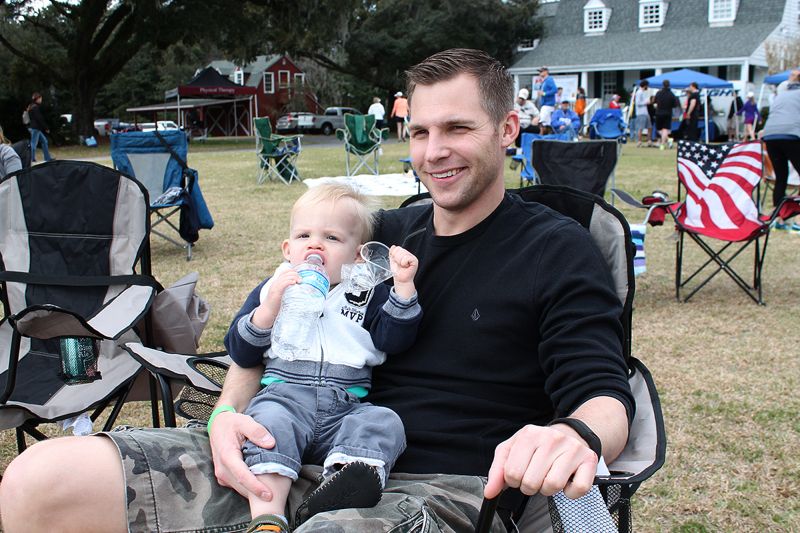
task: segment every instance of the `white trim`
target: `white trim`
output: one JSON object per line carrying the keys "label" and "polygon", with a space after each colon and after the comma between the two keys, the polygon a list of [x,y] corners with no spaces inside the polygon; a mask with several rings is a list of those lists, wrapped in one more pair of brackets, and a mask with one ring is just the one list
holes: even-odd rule
{"label": "white trim", "polygon": [[[296,86],[304,86],[305,84],[305,73],[300,72],[296,72],[293,76],[293,84]],[[298,84],[298,79],[300,80]]]}
{"label": "white trim", "polygon": [[[280,89],[289,88],[291,81],[291,72],[288,70],[278,70],[278,88]],[[285,81],[282,80],[285,74]]]}
{"label": "white trim", "polygon": [[[684,60],[679,62],[672,60],[620,63],[608,63],[601,65],[595,63],[589,64],[563,65],[548,65],[551,74],[564,73],[571,73],[583,71],[591,72],[611,70],[637,70],[659,68],[666,69],[671,68],[675,69],[695,67],[739,65],[746,61],[755,66],[765,67],[769,66],[764,62],[753,61],[752,57],[729,57],[725,58],[719,58]],[[509,73],[513,75],[522,75],[538,73],[538,67],[508,68]]]}
{"label": "white trim", "polygon": [[612,10],[606,6],[601,0],[590,0],[584,7],[584,32],[587,34],[594,34],[603,33],[607,30]]}
{"label": "white trim", "polygon": [[[265,94],[275,94],[275,77],[273,72],[269,72],[265,71],[263,74],[263,81],[264,81],[263,85]],[[268,85],[267,81],[269,75],[269,83]],[[270,87],[268,91],[268,86]]]}

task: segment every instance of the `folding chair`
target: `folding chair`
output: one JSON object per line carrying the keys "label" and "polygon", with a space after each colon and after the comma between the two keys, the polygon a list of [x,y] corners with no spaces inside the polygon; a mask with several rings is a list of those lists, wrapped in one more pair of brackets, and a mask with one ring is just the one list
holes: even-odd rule
{"label": "folding chair", "polygon": [[541,140],[532,144],[532,164],[541,184],[564,185],[604,197],[607,181],[611,180],[612,188],[615,183],[614,171],[618,161],[619,149],[618,142],[611,140],[600,140],[577,142],[569,142],[550,140]]}
{"label": "folding chair", "polygon": [[[46,436],[36,428],[39,424],[72,418],[92,410],[91,420],[97,420],[106,407],[112,406],[103,428],[111,429],[124,402],[135,399],[153,399],[154,426],[158,424],[156,401],[150,394],[131,392],[138,374],[145,380],[141,365],[118,347],[117,343],[139,340],[149,344],[150,320],[142,322],[160,286],[151,275],[148,237],[149,227],[147,191],[138,181],[112,169],[87,162],[54,161],[20,171],[0,181],[0,260],[0,280],[4,317],[0,324],[0,429],[15,428],[19,452],[26,447],[25,434],[41,440]],[[96,366],[87,360],[97,355]]]}
{"label": "folding chair", "polygon": [[302,135],[284,136],[273,134],[269,117],[261,117],[254,120],[256,135],[256,147],[259,160],[259,174],[257,178],[257,183],[262,184],[268,179],[281,181],[288,185],[294,180],[301,181],[296,165],[296,161],[301,151],[301,141]]}
{"label": "folding chair", "polygon": [[[353,176],[363,167],[372,174],[379,175],[379,157],[381,150],[381,142],[388,138],[389,132],[388,128],[381,129],[375,128],[375,115],[360,115],[345,113],[344,118],[344,128],[336,129],[336,135],[339,140],[343,141],[346,154],[346,176]],[[351,155],[355,157],[356,161],[355,165],[351,166],[350,159]],[[370,155],[372,156],[372,164],[369,160]]]}
{"label": "folding chair", "polygon": [[[623,215],[600,197],[568,187],[553,185],[539,185],[517,191],[525,200],[540,203],[574,219],[588,230],[610,267],[617,294],[623,305],[621,317],[624,334],[623,350],[629,369],[629,382],[635,398],[636,414],[629,430],[628,441],[622,453],[608,467],[611,475],[595,477],[595,483],[618,532],[632,532],[632,515],[630,499],[640,485],[664,464],[666,449],[666,434],[658,393],[650,373],[643,363],[633,356],[631,340],[633,300],[635,291],[634,268],[634,249],[628,224]],[[593,523],[589,530],[570,521],[581,512],[591,520],[592,512],[587,501],[577,500],[577,507],[569,509],[571,500],[562,497],[550,501],[550,511],[554,531],[606,531]],[[498,499],[484,500],[475,532],[488,532],[492,524]],[[427,192],[405,200],[403,206],[415,205],[421,202],[430,201]]]}
{"label": "folding chair", "polygon": [[[625,193],[618,195],[633,206],[651,208],[646,220],[652,225],[658,225],[668,212],[673,218],[677,233],[675,287],[677,301],[686,302],[721,272],[725,273],[757,304],[764,305],[762,290],[762,275],[771,225],[779,217],[787,220],[800,212],[800,197],[787,197],[769,215],[760,215],[754,199],[759,197],[759,188],[762,175],[762,150],[759,142],[750,142],[713,145],[689,141],[680,141],[677,154],[678,200],[655,202],[648,205],[638,203]],[[686,256],[685,244],[687,235],[709,258],[687,276],[683,271],[683,263]],[[752,284],[734,268],[733,260],[752,248]]]}
{"label": "folding chair", "polygon": [[621,110],[617,109],[598,109],[592,117],[589,124],[590,139],[613,139],[623,143],[627,142],[627,125],[622,116]]}
{"label": "folding chair", "polygon": [[[188,141],[185,133],[180,130],[167,130],[144,132],[129,132],[111,135],[111,156],[115,168],[136,178],[147,188],[150,200],[150,211],[154,218],[151,228],[152,233],[185,250],[187,260],[191,260],[193,245],[199,238],[199,229],[212,229],[213,221],[199,186],[197,171],[187,166]],[[176,216],[180,219],[177,225],[174,220]],[[160,231],[162,228],[170,234]]]}
{"label": "folding chair", "polygon": [[517,167],[520,167],[520,189],[524,186],[530,186],[539,182],[535,171],[532,165],[532,146],[536,140],[550,140],[571,141],[568,135],[563,133],[557,134],[548,134],[522,133],[521,146],[522,153],[513,155],[512,158],[510,168],[515,171]]}
{"label": "folding chair", "polygon": [[32,154],[31,147],[29,138],[24,140],[18,141],[12,144],[12,147],[17,154],[20,158],[22,164],[22,168],[25,169],[30,168],[32,164],[31,159]]}

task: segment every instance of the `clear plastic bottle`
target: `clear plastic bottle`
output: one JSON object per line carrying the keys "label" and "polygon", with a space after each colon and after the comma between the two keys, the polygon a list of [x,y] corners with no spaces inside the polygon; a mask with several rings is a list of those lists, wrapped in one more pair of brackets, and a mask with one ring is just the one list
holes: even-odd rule
{"label": "clear plastic bottle", "polygon": [[301,278],[301,283],[289,286],[284,292],[279,313],[272,330],[272,348],[276,355],[287,360],[306,358],[317,334],[317,324],[323,310],[326,296],[330,285],[329,278],[323,266],[323,260],[320,255],[312,254],[306,258],[305,262],[295,267]]}

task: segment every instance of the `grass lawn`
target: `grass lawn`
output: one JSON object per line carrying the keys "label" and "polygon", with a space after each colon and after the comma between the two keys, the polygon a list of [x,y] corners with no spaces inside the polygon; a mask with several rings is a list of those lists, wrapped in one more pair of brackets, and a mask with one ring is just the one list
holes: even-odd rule
{"label": "grass lawn", "polygon": [[[667,427],[668,451],[666,466],[640,488],[633,500],[635,531],[701,532],[710,531],[800,531],[800,426],[799,363],[796,337],[800,296],[800,235],[780,231],[771,234],[763,278],[766,307],[756,306],[729,279],[719,276],[685,305],[674,301],[674,239],[671,225],[647,229],[647,272],[637,278],[633,338],[634,354],[648,365],[659,388]],[[186,262],[182,251],[156,238],[153,242],[153,272],[165,286],[192,270],[200,271],[199,293],[210,302],[213,311],[202,341],[202,351],[219,350],[230,319],[252,287],[274,270],[281,258],[279,246],[287,231],[289,210],[294,200],[307,188],[300,183],[256,185],[257,164],[252,141],[210,142],[190,146],[189,165],[199,170],[201,187],[217,224],[212,231],[202,231],[191,262]],[[657,188],[676,195],[675,152],[625,146],[616,173],[616,184],[639,197]],[[339,146],[306,147],[298,162],[303,177],[344,174],[343,149]],[[381,160],[383,173],[403,171],[398,159],[407,155],[408,145],[390,141]],[[148,409],[138,404],[125,408],[120,423],[148,424]],[[54,148],[56,158],[101,157],[108,147],[99,150]],[[13,431],[0,432],[1,468],[15,455]],[[699,250],[689,248],[687,264],[698,264],[702,257]],[[644,213],[629,209],[622,209],[632,222],[640,222]],[[519,175],[506,169],[506,184],[516,188]],[[381,198],[384,207],[398,206],[402,197]],[[738,268],[747,267],[752,257],[738,258]],[[110,157],[97,160],[110,165]]]}

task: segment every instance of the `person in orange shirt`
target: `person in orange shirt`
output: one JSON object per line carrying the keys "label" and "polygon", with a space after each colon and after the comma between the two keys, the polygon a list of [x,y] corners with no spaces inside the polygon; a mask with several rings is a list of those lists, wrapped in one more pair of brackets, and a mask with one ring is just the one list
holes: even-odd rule
{"label": "person in orange shirt", "polygon": [[577,88],[577,93],[575,97],[574,112],[580,117],[581,125],[579,132],[583,129],[584,117],[586,106],[586,97],[585,90],[581,87]]}
{"label": "person in orange shirt", "polygon": [[395,99],[390,116],[391,117],[395,118],[396,122],[398,140],[404,143],[408,135],[407,124],[409,112],[408,100],[404,97],[402,92],[398,91],[395,95]]}

